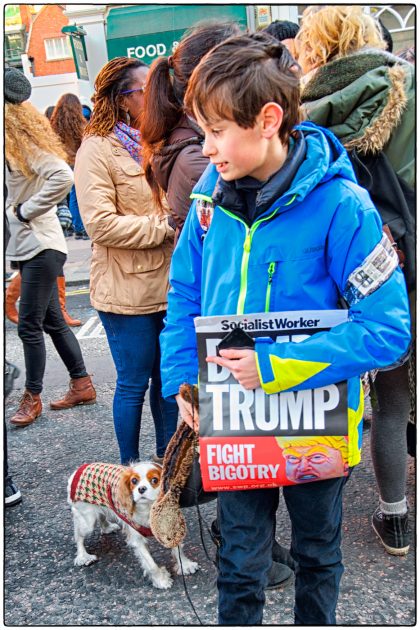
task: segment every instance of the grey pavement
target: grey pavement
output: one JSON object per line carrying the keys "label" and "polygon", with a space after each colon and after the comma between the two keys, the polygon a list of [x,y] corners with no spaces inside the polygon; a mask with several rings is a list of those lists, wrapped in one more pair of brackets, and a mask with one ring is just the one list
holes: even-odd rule
{"label": "grey pavement", "polygon": [[67,286],[86,284],[89,282],[89,277],[91,254],[91,240],[77,240],[73,237],[68,237],[66,240],[69,251],[66,263],[64,268]]}
{"label": "grey pavement", "polygon": [[[98,404],[64,411],[50,411],[47,403],[66,390],[67,372],[47,338],[47,368],[43,394],[44,412],[34,424],[23,429],[8,428],[9,467],[23,494],[22,504],[5,510],[4,583],[4,624],[12,626],[118,626],[199,625],[184,590],[182,577],[175,574],[173,587],[167,591],[156,590],[144,577],[131,549],[126,546],[121,532],[100,536],[96,531],[87,541],[88,552],[98,554],[98,561],[89,567],[74,567],[73,561],[75,554],[71,513],[66,501],[67,478],[83,462],[97,461],[118,462],[118,451],[112,422],[112,403],[115,373],[106,339],[96,324],[96,314],[89,303],[86,289],[90,241],[71,241],[69,258],[65,268],[68,283],[79,277],[78,287],[69,287],[68,310],[72,315],[81,317],[86,326],[77,332],[88,370],[93,376],[98,395]],[[369,449],[370,434],[368,424],[364,433],[363,462],[356,468],[345,490],[342,546],[345,568],[337,610],[337,624],[349,626],[406,626],[415,624],[415,534],[407,557],[391,557],[379,544],[371,528],[370,519],[377,504],[377,494]],[[217,621],[216,572],[203,547],[196,509],[191,507],[185,513],[188,528],[185,549],[188,556],[199,563],[200,569],[196,574],[184,577],[188,594],[203,625],[215,625]],[[263,625],[293,625],[293,583],[279,590],[268,592]],[[141,459],[149,458],[154,452],[153,428],[149,405],[145,403],[140,441]],[[13,324],[6,322],[6,357],[23,368],[22,348]],[[290,541],[290,523],[282,498],[277,516],[277,540],[287,546]],[[407,496],[411,506],[410,517],[411,528],[414,533],[415,497],[415,467],[413,458],[409,458]],[[171,568],[172,564],[170,552],[151,539],[150,549],[157,562]],[[23,386],[22,375],[5,404],[7,421],[16,408]],[[209,526],[215,515],[216,504],[212,502],[200,508],[204,523]],[[214,557],[214,548],[205,529],[203,536],[208,555]]]}

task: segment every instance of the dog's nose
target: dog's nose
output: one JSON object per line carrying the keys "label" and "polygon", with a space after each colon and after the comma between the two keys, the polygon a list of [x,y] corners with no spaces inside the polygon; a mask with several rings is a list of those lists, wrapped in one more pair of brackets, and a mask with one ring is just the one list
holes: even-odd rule
{"label": "dog's nose", "polygon": [[144,494],[146,492],[147,488],[146,486],[140,486],[138,487],[138,491],[140,494]]}

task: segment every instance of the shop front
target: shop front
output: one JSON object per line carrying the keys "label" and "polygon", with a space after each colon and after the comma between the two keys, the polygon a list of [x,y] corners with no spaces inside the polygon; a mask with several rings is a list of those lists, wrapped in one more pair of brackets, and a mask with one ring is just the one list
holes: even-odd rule
{"label": "shop front", "polygon": [[185,31],[200,22],[211,19],[236,21],[243,30],[250,25],[250,9],[243,5],[132,5],[128,6],[111,8],[107,18],[107,31],[106,35],[108,55],[109,60],[118,56],[137,57],[149,65],[156,57],[169,55],[173,53]]}

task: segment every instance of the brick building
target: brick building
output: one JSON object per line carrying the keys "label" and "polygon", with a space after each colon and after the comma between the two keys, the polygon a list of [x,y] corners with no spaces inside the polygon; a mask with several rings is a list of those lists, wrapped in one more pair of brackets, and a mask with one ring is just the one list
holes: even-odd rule
{"label": "brick building", "polygon": [[62,34],[61,29],[69,23],[68,19],[64,14],[64,5],[51,4],[43,6],[33,20],[29,32],[26,52],[31,63],[31,69],[34,77],[40,76],[57,75],[76,72],[69,40],[67,36]]}

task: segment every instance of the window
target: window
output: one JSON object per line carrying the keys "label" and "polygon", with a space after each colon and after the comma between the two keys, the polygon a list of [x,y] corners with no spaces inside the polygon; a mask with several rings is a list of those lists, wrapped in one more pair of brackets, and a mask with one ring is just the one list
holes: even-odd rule
{"label": "window", "polygon": [[5,33],[5,52],[6,60],[8,61],[16,59],[20,59],[21,54],[24,52],[24,42],[22,33]]}
{"label": "window", "polygon": [[61,59],[72,58],[72,54],[68,37],[62,37],[49,39],[45,39],[44,42],[47,60],[57,60]]}

